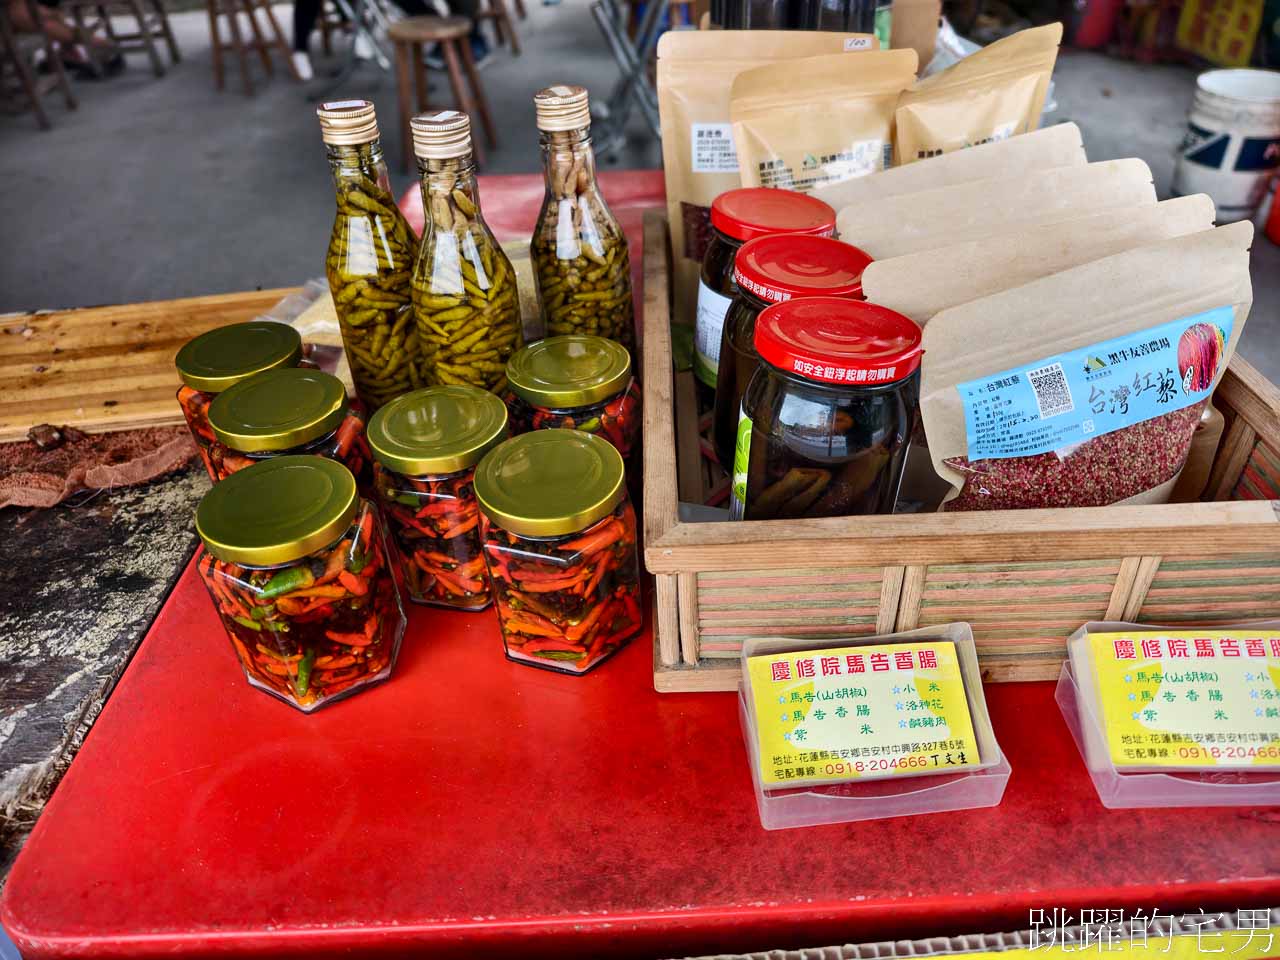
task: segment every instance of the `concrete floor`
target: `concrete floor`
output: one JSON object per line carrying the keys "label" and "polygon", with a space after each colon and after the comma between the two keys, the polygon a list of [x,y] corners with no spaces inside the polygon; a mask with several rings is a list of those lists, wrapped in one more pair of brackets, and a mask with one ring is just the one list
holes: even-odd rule
{"label": "concrete floor", "polygon": [[[106,82],[77,84],[81,108],[70,114],[51,97],[48,103],[55,127],[41,134],[29,115],[0,117],[0,209],[4,215],[0,283],[0,311],[78,306],[290,285],[318,274],[332,216],[332,196],[309,90],[281,76],[264,82],[256,63],[257,96],[244,98],[232,73],[225,93],[213,89],[207,21],[199,12],[174,15],[184,61],[157,80],[137,56],[124,75]],[[1186,68],[1144,66],[1091,53],[1063,50],[1055,75],[1058,109],[1052,118],[1080,124],[1091,159],[1140,156],[1150,164],[1160,195],[1166,197],[1194,83],[1194,72]],[[536,89],[555,82],[581,83],[603,97],[617,77],[616,68],[583,0],[548,7],[528,0],[530,17],[517,25],[526,51],[518,59],[501,49],[482,76],[499,129],[501,148],[491,152],[486,173],[534,172],[540,165],[530,99]],[[1280,381],[1280,248],[1260,236],[1254,246],[1255,305],[1240,349],[1274,380]],[[374,98],[382,108],[385,146],[391,159],[399,157],[394,82],[366,65],[336,93]],[[615,162],[624,168],[657,167],[661,156],[637,112],[631,119],[628,144]],[[393,180],[399,192],[413,181],[393,161]],[[289,9],[281,6],[277,14],[288,30]],[[446,89],[438,74],[436,92]]]}

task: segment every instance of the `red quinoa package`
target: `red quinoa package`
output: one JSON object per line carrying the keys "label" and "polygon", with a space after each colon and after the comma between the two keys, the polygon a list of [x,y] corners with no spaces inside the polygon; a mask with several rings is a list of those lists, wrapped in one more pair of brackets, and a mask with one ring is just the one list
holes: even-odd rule
{"label": "red quinoa package", "polygon": [[898,311],[922,326],[941,310],[1014,287],[1142,245],[1213,228],[1215,213],[1213,201],[1205,194],[1170,199],[1154,205],[1125,208],[1056,223],[1022,227],[991,237],[871,262],[862,275],[863,295],[870,301]]}
{"label": "red quinoa package", "polygon": [[943,510],[1008,509],[1167,502],[1183,468],[1203,409],[1232,357],[1253,301],[1248,262],[1253,226],[1243,222],[1142,246],[939,312],[924,329],[921,411],[934,469],[952,486]]}

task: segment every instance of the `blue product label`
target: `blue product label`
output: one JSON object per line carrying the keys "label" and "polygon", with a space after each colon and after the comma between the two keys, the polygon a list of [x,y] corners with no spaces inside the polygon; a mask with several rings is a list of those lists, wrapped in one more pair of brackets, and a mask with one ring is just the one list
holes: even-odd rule
{"label": "blue product label", "polygon": [[969,460],[1031,456],[1077,444],[1174,411],[1207,398],[1224,359],[1233,324],[1233,309],[1224,306],[1136,333],[957,385],[964,406]]}

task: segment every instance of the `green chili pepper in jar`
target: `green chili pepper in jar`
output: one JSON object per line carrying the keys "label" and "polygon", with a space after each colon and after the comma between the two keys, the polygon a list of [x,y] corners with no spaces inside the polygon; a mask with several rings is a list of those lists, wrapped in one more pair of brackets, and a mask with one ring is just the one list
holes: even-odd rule
{"label": "green chili pepper in jar", "polygon": [[397,395],[423,385],[422,355],[411,312],[410,277],[419,246],[391,194],[372,104],[365,100],[323,104],[318,111],[335,183],[337,210],[326,259],[326,271],[356,391],[370,412]]}

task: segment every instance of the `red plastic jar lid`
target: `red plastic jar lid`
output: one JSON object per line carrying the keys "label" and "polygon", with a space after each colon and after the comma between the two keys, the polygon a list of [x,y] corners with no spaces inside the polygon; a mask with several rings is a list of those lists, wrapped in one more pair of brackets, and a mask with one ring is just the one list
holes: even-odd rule
{"label": "red plastic jar lid", "polygon": [[828,296],[862,298],[862,272],[873,259],[857,247],[828,237],[781,235],[774,234],[747,242],[738,250],[734,265],[734,280],[739,288],[768,303],[779,303],[798,297]]}
{"label": "red plastic jar lid", "polygon": [[720,194],[712,203],[710,217],[712,226],[724,235],[742,241],[773,234],[830,236],[836,228],[836,212],[829,204],[803,193],[783,189],[754,187],[733,189]]}
{"label": "red plastic jar lid", "polygon": [[774,305],[761,312],[755,324],[755,347],[761,358],[771,366],[811,381],[842,385],[869,386],[901,381],[919,369],[921,358],[921,328],[912,320],[881,305],[833,297],[812,297]]}

